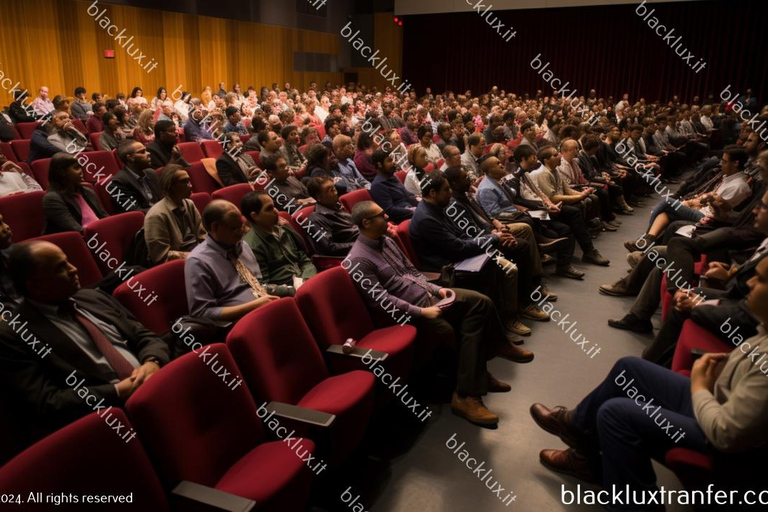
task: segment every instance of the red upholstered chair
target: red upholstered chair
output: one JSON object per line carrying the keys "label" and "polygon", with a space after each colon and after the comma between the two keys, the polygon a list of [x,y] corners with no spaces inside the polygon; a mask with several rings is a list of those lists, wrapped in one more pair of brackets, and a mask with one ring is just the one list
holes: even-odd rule
{"label": "red upholstered chair", "polygon": [[395,176],[403,185],[405,181],[407,175],[407,171],[403,170],[395,172]]}
{"label": "red upholstered chair", "polygon": [[120,159],[118,155],[116,148],[115,150],[111,150],[115,161],[119,169],[124,169],[125,165]]}
{"label": "red upholstered chair", "polygon": [[[405,379],[410,375],[414,354],[414,343],[416,336],[416,329],[411,325],[396,325],[376,330],[371,315],[359,294],[350,276],[344,268],[337,267],[318,274],[303,284],[296,294],[296,301],[303,316],[323,352],[331,345],[341,345],[349,338],[356,339],[358,348],[375,350],[387,353],[388,357],[384,363],[391,373]],[[362,363],[332,360],[331,365],[335,372],[359,369]]]}
{"label": "red upholstered chair", "polygon": [[22,139],[21,135],[17,128],[16,129],[15,125],[11,125],[12,131],[13,129],[14,134],[13,138],[10,140],[13,140]]}
{"label": "red upholstered chair", "polygon": [[201,147],[197,142],[182,142],[178,144],[181,151],[182,156],[185,160],[191,164],[197,163],[201,161],[205,156]]}
{"label": "red upholstered chair", "polygon": [[10,143],[6,142],[0,142],[0,153],[4,156],[9,160],[15,162],[20,162],[17,156],[14,152]]}
{"label": "red upholstered chair", "polygon": [[201,215],[205,208],[211,201],[211,195],[205,192],[201,192],[197,193],[193,193],[190,198],[193,202]]}
{"label": "red upholstered chair", "polygon": [[317,129],[319,136],[320,140],[324,139],[326,135],[326,133],[324,125],[320,124],[322,125],[312,125]]}
{"label": "red upholstered chair", "polygon": [[445,161],[444,159],[440,159],[436,164],[436,168],[439,169],[444,165]]}
{"label": "red upholstered chair", "polygon": [[260,155],[260,151],[247,151],[244,153],[252,157],[254,161],[259,168],[261,168]]}
{"label": "red upholstered chair", "polygon": [[27,139],[20,139],[11,141],[11,146],[19,161],[28,161],[30,150],[31,141]]}
{"label": "red upholstered chair", "polygon": [[292,225],[297,233],[301,234],[307,252],[311,257],[314,265],[320,271],[340,266],[344,257],[314,254],[309,237],[311,236],[320,237],[321,233],[318,228],[305,219],[309,217],[315,210],[315,206],[311,205],[298,210],[291,219]]}
{"label": "red upholstered chair", "polygon": [[401,222],[396,228],[397,236],[397,241],[400,247],[417,270],[420,266],[417,253],[410,238],[409,231],[410,219]]}
{"label": "red upholstered chair", "polygon": [[219,199],[227,200],[235,205],[239,209],[243,198],[249,193],[253,191],[252,187],[248,184],[243,183],[239,184],[233,185],[214,191],[211,195],[212,200]]}
{"label": "red upholstered chair", "polygon": [[207,171],[202,163],[198,161],[189,168],[187,169],[192,185],[194,192],[205,192],[210,194],[221,188],[221,187],[211,175]]}
{"label": "red upholstered chair", "polygon": [[[336,419],[331,426],[331,451],[330,456],[332,464],[342,462],[362,440],[373,410],[375,377],[372,373],[360,370],[331,376],[315,341],[294,300],[290,298],[284,298],[253,311],[239,321],[228,335],[227,344],[243,373],[243,377],[257,402],[276,401],[335,415]],[[352,357],[341,354],[335,357]],[[258,331],[258,338],[252,335]]]}
{"label": "red upholstered chair", "polygon": [[47,241],[59,247],[66,255],[69,262],[77,268],[80,282],[82,287],[89,287],[99,282],[103,276],[93,256],[87,246],[80,233],[73,231],[46,235],[31,239],[37,241]]}
{"label": "red upholstered chair", "polygon": [[41,235],[45,226],[45,220],[42,203],[45,191],[34,191],[26,193],[8,196],[0,198],[0,212],[3,216],[4,222],[11,227],[13,234],[13,241],[17,243]]}
{"label": "red upholstered chair", "polygon": [[359,202],[366,201],[372,201],[372,198],[368,190],[364,189],[359,189],[342,195],[339,199],[344,207],[348,212],[352,212],[352,208]]}
{"label": "red upholstered chair", "polygon": [[97,181],[93,186],[100,201],[105,210],[111,215],[114,215],[116,211],[114,204],[113,198],[109,191],[112,190],[111,186],[109,181],[105,181]]}
{"label": "red upholstered chair", "polygon": [[[303,458],[315,452],[314,442],[299,438],[289,444],[280,440],[266,443],[266,432],[255,403],[245,386],[236,385],[240,372],[225,344],[213,344],[198,353],[189,353],[173,361],[138,388],[125,405],[128,413],[162,481],[170,488],[185,480],[253,500],[257,503],[257,510],[295,512],[304,511],[313,474]],[[268,413],[262,409],[262,417]]]}
{"label": "red upholstered chair", "polygon": [[94,132],[88,134],[88,137],[92,146],[94,150],[99,151],[101,151],[100,138],[103,132]]}
{"label": "red upholstered chair", "polygon": [[44,190],[47,190],[49,185],[48,174],[49,169],[50,165],[50,158],[35,160],[31,165],[31,169],[33,177],[35,178]]}
{"label": "red upholstered chair", "polygon": [[19,123],[15,125],[17,130],[20,134],[23,139],[31,139],[32,134],[35,129],[41,124],[35,121],[31,122]]}
{"label": "red upholstered chair", "polygon": [[205,140],[200,143],[205,154],[208,158],[212,158],[216,159],[220,157],[223,153],[223,149],[221,143],[216,140]]}
{"label": "red upholstered chair", "polygon": [[74,118],[73,117],[72,122],[72,123],[82,134],[87,135],[88,135],[88,131],[85,125],[80,119]]}
{"label": "red upholstered chair", "polygon": [[[244,135],[240,135],[240,139],[243,144],[245,144],[250,140],[251,136],[250,134],[246,134]],[[250,120],[248,120],[249,122],[250,124]]]}
{"label": "red upholstered chair", "polygon": [[722,353],[730,353],[736,346],[723,341],[714,334],[689,318],[684,324],[676,346],[671,368],[674,371],[689,377],[694,361],[691,351],[693,349],[700,349],[707,352]]}
{"label": "red upholstered chair", "polygon": [[[136,275],[131,283],[123,282],[113,293],[114,297],[136,317],[145,327],[159,335],[167,334],[177,318],[189,314],[184,277],[184,270],[185,260],[180,259],[167,262],[149,269]],[[146,291],[139,295],[136,291],[140,285]],[[157,297],[156,301],[147,300],[148,296]]]}
{"label": "red upholstered chair", "polygon": [[664,464],[675,473],[683,485],[685,489],[689,490],[705,488],[707,483],[713,481],[714,458],[710,455],[683,448],[674,448],[666,452]]}
{"label": "red upholstered chair", "polygon": [[126,255],[138,231],[142,229],[144,222],[144,215],[140,210],[116,215],[97,220],[85,228],[84,237],[89,248],[93,253],[101,272],[105,275],[113,271],[121,264],[126,261]]}
{"label": "red upholstered chair", "polygon": [[306,175],[308,170],[307,166],[305,166],[293,173],[295,178],[301,181]]}
{"label": "red upholstered chair", "polygon": [[302,155],[304,155],[306,151],[309,146],[310,145],[306,144],[299,147],[299,151],[300,151]]}
{"label": "red upholstered chair", "polygon": [[108,179],[108,178],[117,174],[121,168],[117,165],[113,156],[110,151],[95,151],[91,152],[82,152],[80,159],[87,159],[86,163],[83,167],[85,181],[94,182]]}

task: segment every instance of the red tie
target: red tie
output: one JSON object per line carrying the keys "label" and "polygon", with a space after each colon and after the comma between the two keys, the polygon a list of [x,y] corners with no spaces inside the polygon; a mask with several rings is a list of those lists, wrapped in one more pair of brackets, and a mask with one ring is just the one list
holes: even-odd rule
{"label": "red tie", "polygon": [[72,307],[69,312],[76,321],[84,328],[99,351],[102,353],[109,364],[121,380],[130,377],[134,369],[131,363],[120,353],[95,324],[79,312],[76,308]]}

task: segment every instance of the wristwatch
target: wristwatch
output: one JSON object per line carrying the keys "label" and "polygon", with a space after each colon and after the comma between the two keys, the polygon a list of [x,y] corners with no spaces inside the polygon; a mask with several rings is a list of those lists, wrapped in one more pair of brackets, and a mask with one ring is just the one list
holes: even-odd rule
{"label": "wristwatch", "polygon": [[163,365],[160,360],[153,356],[151,357],[149,357],[143,361],[145,362],[143,363],[152,362],[156,364],[161,368]]}

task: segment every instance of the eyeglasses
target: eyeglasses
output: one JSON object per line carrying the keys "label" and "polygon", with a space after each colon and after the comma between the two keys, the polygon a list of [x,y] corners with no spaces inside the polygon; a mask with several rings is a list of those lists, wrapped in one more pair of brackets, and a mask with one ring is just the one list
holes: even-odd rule
{"label": "eyeglasses", "polygon": [[365,220],[372,220],[379,217],[383,217],[385,215],[385,211],[383,209],[379,214],[369,217],[365,218]]}

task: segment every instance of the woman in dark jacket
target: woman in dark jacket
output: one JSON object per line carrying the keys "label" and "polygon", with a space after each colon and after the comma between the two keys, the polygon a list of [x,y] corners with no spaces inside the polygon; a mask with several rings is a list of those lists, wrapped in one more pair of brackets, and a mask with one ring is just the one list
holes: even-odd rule
{"label": "woman in dark jacket", "polygon": [[45,234],[72,231],[83,232],[84,227],[97,220],[108,216],[101,206],[94,191],[82,185],[83,177],[83,170],[77,159],[73,156],[65,153],[58,153],[51,159],[49,171],[49,189],[43,199],[43,207],[46,221]]}

